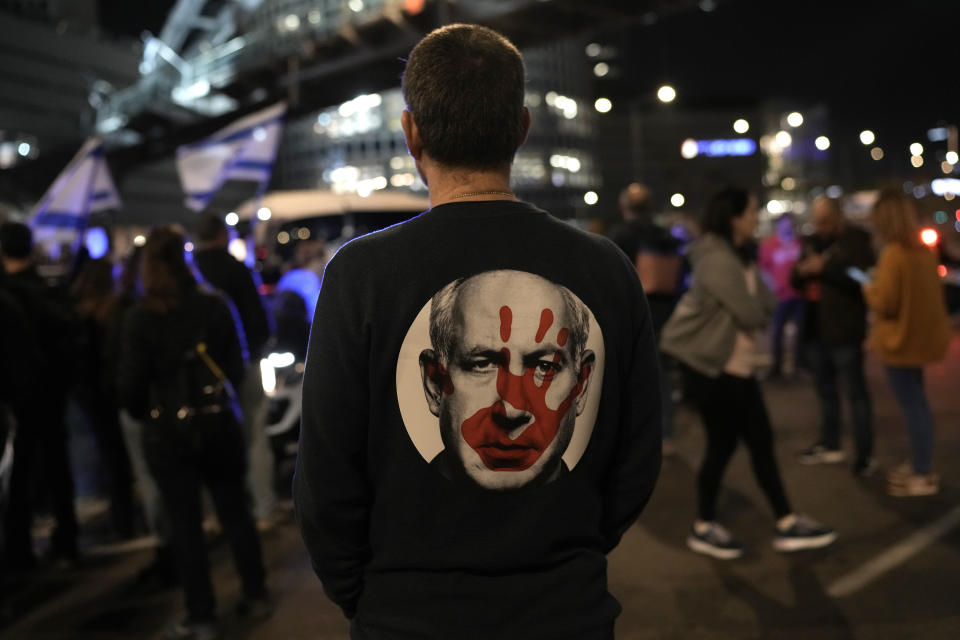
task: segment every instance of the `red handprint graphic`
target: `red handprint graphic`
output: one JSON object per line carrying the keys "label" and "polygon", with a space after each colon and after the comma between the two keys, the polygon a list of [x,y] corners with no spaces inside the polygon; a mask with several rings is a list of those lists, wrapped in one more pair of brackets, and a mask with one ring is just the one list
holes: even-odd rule
{"label": "red handprint graphic", "polygon": [[[521,374],[510,371],[514,355],[506,345],[500,349],[501,358],[497,363],[496,389],[499,400],[477,412],[463,422],[460,429],[464,439],[478,454],[487,469],[521,471],[532,466],[555,438],[572,404],[583,391],[585,382],[590,374],[590,365],[584,365],[576,375],[576,383],[555,409],[547,404],[547,394],[559,374],[566,368],[575,366],[563,349],[568,339],[569,329],[561,327],[557,332],[555,342],[558,348],[540,350],[531,361],[520,353]],[[551,309],[543,309],[535,338],[536,344],[542,344],[553,326],[555,314]],[[505,344],[510,340],[513,314],[509,306],[500,308],[500,338]]]}

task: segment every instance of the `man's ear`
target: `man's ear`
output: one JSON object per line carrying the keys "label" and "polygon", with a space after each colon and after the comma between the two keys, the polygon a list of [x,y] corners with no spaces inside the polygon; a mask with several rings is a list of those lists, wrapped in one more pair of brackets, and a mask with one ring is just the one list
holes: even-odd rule
{"label": "man's ear", "polygon": [[531,117],[529,109],[525,106],[523,109],[523,131],[520,142],[518,148],[526,143],[531,125]]}
{"label": "man's ear", "polygon": [[420,353],[419,362],[423,387],[428,407],[432,414],[439,417],[442,397],[445,392],[449,394],[452,390],[452,385],[449,374],[440,362],[435,352],[431,349],[426,349]]}
{"label": "man's ear", "polygon": [[408,152],[415,161],[420,161],[423,149],[423,145],[418,128],[412,114],[408,110],[404,109],[401,115],[401,123]]}
{"label": "man's ear", "polygon": [[595,356],[593,350],[585,350],[582,355],[578,379],[578,383],[580,390],[576,400],[576,413],[578,417],[583,411],[586,405],[586,400],[588,393],[589,383],[591,374],[595,366]]}

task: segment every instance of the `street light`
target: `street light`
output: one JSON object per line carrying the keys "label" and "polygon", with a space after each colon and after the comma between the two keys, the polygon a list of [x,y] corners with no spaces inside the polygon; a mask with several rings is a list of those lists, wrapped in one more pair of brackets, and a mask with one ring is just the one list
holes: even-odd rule
{"label": "street light", "polygon": [[862,144],[867,145],[872,144],[875,140],[875,134],[870,130],[864,130],[860,132],[859,138]]}
{"label": "street light", "polygon": [[699,152],[699,146],[696,140],[689,138],[684,140],[681,146],[681,156],[686,159],[691,159],[697,156]]}
{"label": "street light", "polygon": [[600,113],[608,113],[612,108],[612,102],[607,98],[598,98],[595,102],[594,106],[596,111]]}
{"label": "street light", "polygon": [[659,88],[657,92],[657,96],[660,101],[664,103],[669,103],[673,101],[676,97],[676,90],[672,86],[668,85],[664,85]]}
{"label": "street light", "polygon": [[733,124],[733,128],[736,133],[740,134],[744,134],[749,130],[750,126],[748,121],[742,118],[736,120]]}
{"label": "street light", "polygon": [[830,141],[828,137],[824,136],[820,136],[815,139],[815,144],[816,148],[822,151],[827,150],[830,146]]}
{"label": "street light", "polygon": [[796,128],[802,125],[804,120],[802,114],[798,112],[791,112],[787,117],[787,122],[790,127]]}

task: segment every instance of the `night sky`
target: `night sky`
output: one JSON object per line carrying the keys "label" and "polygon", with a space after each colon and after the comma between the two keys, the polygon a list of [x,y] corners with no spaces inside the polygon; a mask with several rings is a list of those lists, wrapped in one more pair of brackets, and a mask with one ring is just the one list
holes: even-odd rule
{"label": "night sky", "polygon": [[612,96],[652,95],[659,83],[670,82],[678,89],[678,104],[697,107],[750,105],[766,99],[794,100],[799,107],[822,102],[829,107],[835,126],[895,130],[902,135],[918,135],[941,120],[956,123],[960,116],[960,80],[957,76],[958,28],[960,21],[960,3],[955,0],[919,0],[908,2],[749,0],[727,0],[712,12],[684,12],[650,26],[639,24],[598,35],[598,42],[613,44],[622,54],[614,63],[621,75],[606,82]]}

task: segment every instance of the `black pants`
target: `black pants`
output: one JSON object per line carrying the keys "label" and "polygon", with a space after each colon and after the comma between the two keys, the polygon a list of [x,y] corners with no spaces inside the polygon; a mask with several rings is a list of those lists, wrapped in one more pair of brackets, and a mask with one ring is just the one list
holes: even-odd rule
{"label": "black pants", "polygon": [[117,407],[110,399],[89,388],[76,393],[77,402],[90,424],[96,437],[103,478],[106,482],[110,503],[111,520],[116,533],[122,537],[131,537],[134,531],[134,513],[131,466],[122,434]]}
{"label": "black pants", "polygon": [[66,397],[52,394],[41,398],[34,398],[13,407],[18,429],[14,441],[14,460],[4,521],[6,566],[12,568],[29,568],[34,562],[31,532],[33,517],[40,504],[46,501],[56,522],[51,538],[50,551],[54,557],[75,558],[78,552],[77,547],[78,527],[74,507],[74,487],[68,452],[65,418]]}
{"label": "black pants", "polygon": [[244,595],[252,597],[265,596],[265,578],[260,541],[247,502],[244,483],[245,471],[244,443],[240,429],[232,419],[223,414],[224,419],[197,431],[196,440],[181,437],[175,432],[148,423],[145,430],[144,443],[148,466],[158,485],[171,526],[172,539],[178,570],[185,593],[190,622],[206,622],[215,618],[215,599],[211,582],[208,556],[202,525],[201,483],[208,488],[221,525],[230,544],[235,566],[241,579]]}
{"label": "black pants", "polygon": [[783,487],[773,448],[773,434],[761,390],[754,378],[741,378],[725,374],[711,378],[685,367],[687,390],[697,405],[707,436],[707,449],[698,477],[699,518],[706,521],[715,520],[717,499],[723,474],[739,440],[743,440],[748,449],[754,474],[758,483],[765,494],[777,518],[790,514],[792,510]]}

